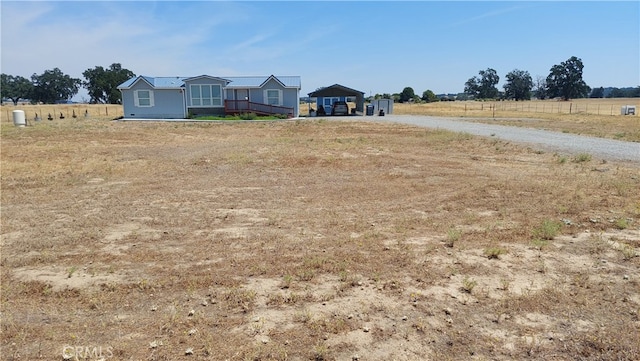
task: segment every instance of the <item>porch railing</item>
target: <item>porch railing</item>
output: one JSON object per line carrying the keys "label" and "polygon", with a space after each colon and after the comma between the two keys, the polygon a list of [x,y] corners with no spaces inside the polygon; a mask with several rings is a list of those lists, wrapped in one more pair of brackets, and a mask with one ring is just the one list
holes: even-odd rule
{"label": "porch railing", "polygon": [[225,112],[229,114],[240,113],[246,113],[253,112],[259,114],[265,114],[269,115],[274,114],[281,114],[289,116],[293,116],[294,109],[290,107],[276,106],[272,105],[253,102],[246,100],[225,100]]}

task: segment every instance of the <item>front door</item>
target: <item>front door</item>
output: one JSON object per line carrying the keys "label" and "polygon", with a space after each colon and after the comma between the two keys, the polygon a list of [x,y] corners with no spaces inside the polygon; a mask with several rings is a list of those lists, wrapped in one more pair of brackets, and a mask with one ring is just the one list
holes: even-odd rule
{"label": "front door", "polygon": [[249,100],[249,93],[247,89],[237,89],[236,92],[236,100]]}

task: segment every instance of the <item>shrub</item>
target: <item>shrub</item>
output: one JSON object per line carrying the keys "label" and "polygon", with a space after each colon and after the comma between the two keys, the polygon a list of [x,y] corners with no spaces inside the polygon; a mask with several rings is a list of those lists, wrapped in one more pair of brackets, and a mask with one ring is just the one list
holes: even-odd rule
{"label": "shrub", "polygon": [[542,224],[534,229],[533,233],[535,237],[544,240],[552,240],[558,233],[561,228],[561,223],[550,220],[544,220]]}
{"label": "shrub", "polygon": [[466,292],[470,294],[471,294],[473,289],[474,289],[477,284],[477,281],[474,280],[467,277],[465,277],[462,282],[462,288],[461,286],[462,291]]}
{"label": "shrub", "polygon": [[484,254],[489,258],[487,259],[499,259],[499,255],[506,253],[506,252],[507,251],[502,248],[498,247],[491,247],[484,250]]}
{"label": "shrub", "polygon": [[576,155],[573,160],[576,163],[580,163],[587,162],[591,161],[592,157],[590,154],[585,153],[581,153],[581,154]]}
{"label": "shrub", "polygon": [[456,242],[460,239],[462,232],[456,228],[452,228],[447,231],[447,239],[445,245],[448,247],[453,247]]}
{"label": "shrub", "polygon": [[249,113],[243,113],[238,115],[239,118],[243,120],[254,120],[258,117],[257,116],[255,113],[251,112]]}

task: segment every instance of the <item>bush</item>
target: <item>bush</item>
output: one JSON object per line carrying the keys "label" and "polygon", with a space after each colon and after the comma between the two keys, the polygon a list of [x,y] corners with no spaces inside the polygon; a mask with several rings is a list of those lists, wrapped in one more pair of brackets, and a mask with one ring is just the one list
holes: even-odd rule
{"label": "bush", "polygon": [[561,223],[550,220],[544,220],[542,224],[534,229],[533,233],[536,238],[544,240],[552,240],[557,235],[561,228]]}
{"label": "bush", "polygon": [[238,115],[239,118],[243,120],[254,120],[258,117],[257,116],[255,113],[251,112],[249,113],[243,113]]}

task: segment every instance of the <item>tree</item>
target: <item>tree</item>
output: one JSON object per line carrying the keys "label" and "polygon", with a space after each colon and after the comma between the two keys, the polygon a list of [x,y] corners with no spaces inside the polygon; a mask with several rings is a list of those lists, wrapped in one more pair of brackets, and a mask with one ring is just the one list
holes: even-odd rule
{"label": "tree", "polygon": [[533,87],[533,82],[530,74],[526,71],[516,69],[506,74],[506,83],[504,86],[505,92],[505,96],[507,99],[524,100],[531,100],[531,91]]}
{"label": "tree", "polygon": [[0,76],[0,86],[1,98],[6,98],[11,99],[15,106],[20,99],[26,99],[31,97],[33,89],[33,84],[28,79],[21,76],[15,76],[9,75],[2,73]]}
{"label": "tree", "polygon": [[537,75],[536,79],[534,82],[534,92],[537,99],[543,100],[547,98],[547,94],[546,79],[544,76]]}
{"label": "tree", "polygon": [[56,103],[57,101],[68,100],[74,96],[78,91],[82,83],[80,79],[72,78],[68,75],[64,74],[60,69],[55,68],[52,70],[46,70],[43,74],[39,75],[33,74],[31,78],[34,86],[33,96],[33,100],[50,104]]}
{"label": "tree", "polygon": [[598,87],[600,88],[594,88],[589,96],[591,98],[604,98],[604,88],[602,87]]}
{"label": "tree", "polygon": [[610,98],[621,98],[626,97],[624,90],[617,88],[613,88],[607,97]]}
{"label": "tree", "polygon": [[580,58],[573,56],[572,57],[558,65],[554,65],[550,70],[550,74],[548,75],[546,80],[548,92],[550,97],[561,97],[565,100],[576,98],[582,98],[587,96],[590,90],[590,89],[582,79],[583,70],[584,66]]}
{"label": "tree", "polygon": [[488,69],[479,71],[480,77],[475,76],[471,78],[466,82],[464,91],[471,96],[473,96],[478,99],[483,99],[498,98],[499,92],[496,86],[500,79],[497,73],[494,69],[488,68]]}
{"label": "tree", "polygon": [[422,95],[422,100],[428,102],[434,102],[439,101],[438,97],[436,95],[433,91],[429,90],[425,90]]}
{"label": "tree", "polygon": [[105,69],[101,66],[97,66],[92,69],[88,69],[83,72],[83,76],[87,80],[82,83],[88,91],[91,103],[96,103],[121,104],[121,94],[117,87],[118,85],[135,76],[133,72],[127,69],[123,69],[119,63],[112,63],[109,68]]}
{"label": "tree", "polygon": [[405,87],[401,93],[399,95],[399,102],[403,103],[416,98],[416,96],[414,90],[410,87]]}

